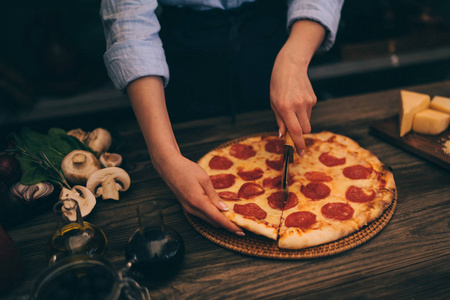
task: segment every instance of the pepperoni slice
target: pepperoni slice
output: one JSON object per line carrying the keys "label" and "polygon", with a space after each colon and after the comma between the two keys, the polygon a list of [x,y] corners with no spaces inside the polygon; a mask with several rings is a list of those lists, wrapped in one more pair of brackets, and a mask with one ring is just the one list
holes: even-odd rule
{"label": "pepperoni slice", "polygon": [[255,183],[247,182],[242,185],[238,192],[238,197],[241,198],[249,199],[262,194],[264,193],[264,189],[259,185]]}
{"label": "pepperoni slice", "polygon": [[246,171],[241,170],[243,169],[239,169],[237,173],[239,177],[241,177],[243,180],[248,181],[256,180],[262,177],[264,173],[260,168],[255,168],[254,170]]}
{"label": "pepperoni slice", "polygon": [[280,171],[283,169],[284,161],[282,157],[281,159],[277,160],[270,160],[266,159],[266,163],[268,167],[275,170]]}
{"label": "pepperoni slice", "polygon": [[239,198],[237,194],[233,192],[227,191],[223,191],[218,193],[219,197],[225,200],[234,201],[239,200]]}
{"label": "pepperoni slice", "polygon": [[230,168],[233,164],[233,162],[229,159],[226,157],[218,156],[214,156],[209,162],[209,166],[211,169],[220,170],[226,170]]}
{"label": "pepperoni slice", "polygon": [[313,183],[309,183],[305,186],[301,185],[301,192],[307,197],[313,200],[318,200],[326,198],[330,193],[331,191],[329,187],[323,183],[319,182],[311,182]]}
{"label": "pepperoni slice", "polygon": [[327,175],[326,173],[317,171],[313,171],[305,173],[305,177],[310,181],[315,182],[327,182],[332,181],[332,177]]}
{"label": "pepperoni slice", "polygon": [[256,155],[256,152],[251,145],[238,144],[234,144],[230,149],[230,155],[239,159],[245,160]]}
{"label": "pepperoni slice", "polygon": [[375,193],[372,189],[372,193],[369,195],[364,192],[362,188],[351,185],[347,190],[346,193],[346,197],[349,201],[359,203],[364,203],[372,201],[375,197]]}
{"label": "pepperoni slice", "polygon": [[294,194],[296,193],[289,192],[288,195],[287,200],[285,205],[284,200],[284,192],[280,191],[271,194],[268,198],[268,203],[271,208],[276,209],[282,210],[284,207],[284,209],[288,209],[294,207],[298,204],[298,197]]}
{"label": "pepperoni slice", "polygon": [[316,219],[316,215],[310,212],[306,211],[298,211],[300,212],[295,212],[291,214],[287,217],[285,221],[285,225],[288,227],[295,227],[303,229],[306,229],[317,222]]}
{"label": "pepperoni slice", "polygon": [[347,167],[343,169],[343,172],[344,176],[348,178],[357,180],[358,179],[368,179],[372,173],[372,169],[371,168],[367,168],[361,165],[355,165],[353,166]]}
{"label": "pepperoni slice", "polygon": [[267,197],[269,206],[273,208],[273,209],[277,209],[282,210],[284,205],[284,192],[280,191],[272,193],[268,198]]}
{"label": "pepperoni slice", "polygon": [[334,156],[328,154],[328,152],[326,153],[322,153],[319,157],[319,161],[323,164],[329,167],[331,167],[345,164],[346,160],[346,158],[338,158]]}
{"label": "pepperoni slice", "polygon": [[285,142],[281,139],[270,139],[265,146],[265,150],[268,152],[272,153],[281,154],[283,153],[283,146]]}
{"label": "pepperoni slice", "polygon": [[249,203],[244,205],[236,204],[234,206],[234,210],[235,212],[240,214],[246,216],[254,217],[258,219],[265,219],[267,215],[267,213],[255,203]]}
{"label": "pepperoni slice", "polygon": [[[282,176],[280,175],[273,178],[265,178],[263,181],[263,185],[264,187],[275,188],[281,188],[281,184]],[[291,185],[295,182],[294,181],[291,175],[289,175],[287,183],[289,187]]]}
{"label": "pepperoni slice", "polygon": [[211,175],[210,178],[215,189],[222,189],[230,187],[235,183],[235,176],[231,174],[218,174],[216,175]]}
{"label": "pepperoni slice", "polygon": [[321,211],[322,215],[327,218],[332,219],[343,221],[344,220],[348,220],[352,218],[354,211],[354,210],[349,204],[345,203],[338,202],[334,202],[332,203],[328,203],[323,206],[322,205]]}
{"label": "pepperoni slice", "polygon": [[286,210],[296,206],[298,203],[298,198],[295,193],[290,192],[289,191],[288,196],[284,209],[286,209]]}

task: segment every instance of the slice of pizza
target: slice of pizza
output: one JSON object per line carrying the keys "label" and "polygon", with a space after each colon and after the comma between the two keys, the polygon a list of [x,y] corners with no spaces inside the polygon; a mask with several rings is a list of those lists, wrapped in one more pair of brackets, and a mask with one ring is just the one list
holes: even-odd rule
{"label": "slice of pizza", "polygon": [[257,234],[276,240],[280,222],[283,202],[274,204],[276,200],[270,206],[267,199],[274,192],[278,191],[281,184],[281,177],[280,172],[283,166],[282,151],[283,140],[269,136],[264,137],[259,136],[247,138],[242,141],[230,143],[230,145],[213,150],[199,160],[198,164],[209,174],[214,187],[223,201],[230,209],[223,213],[233,222],[239,226]]}

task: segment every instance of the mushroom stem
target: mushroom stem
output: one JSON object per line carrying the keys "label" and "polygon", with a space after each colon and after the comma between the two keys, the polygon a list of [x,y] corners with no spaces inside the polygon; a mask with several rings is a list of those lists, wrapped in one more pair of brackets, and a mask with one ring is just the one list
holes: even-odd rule
{"label": "mushroom stem", "polygon": [[80,168],[86,162],[86,158],[85,154],[81,153],[80,153],[73,155],[72,161],[75,167]]}
{"label": "mushroom stem", "polygon": [[104,200],[108,199],[119,200],[119,193],[117,185],[115,178],[111,177],[110,177],[103,181],[102,184],[103,191],[102,195],[102,199]]}

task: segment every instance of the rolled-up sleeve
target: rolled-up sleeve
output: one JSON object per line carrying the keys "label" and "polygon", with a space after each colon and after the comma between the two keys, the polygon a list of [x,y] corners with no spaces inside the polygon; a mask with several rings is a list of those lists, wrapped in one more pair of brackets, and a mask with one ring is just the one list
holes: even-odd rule
{"label": "rolled-up sleeve", "polygon": [[158,4],[156,0],[103,0],[101,5],[100,14],[103,24],[107,47],[104,56],[104,61],[110,78],[117,89],[123,91],[130,82],[138,78],[145,76],[153,75],[162,77],[166,86],[169,79],[169,71],[161,41],[159,37],[160,24],[155,13]]}
{"label": "rolled-up sleeve", "polygon": [[328,50],[334,45],[340,19],[341,10],[344,0],[288,0],[288,8],[287,25],[289,30],[294,22],[303,19],[312,20],[321,24],[326,30],[326,36],[321,46],[321,50]]}

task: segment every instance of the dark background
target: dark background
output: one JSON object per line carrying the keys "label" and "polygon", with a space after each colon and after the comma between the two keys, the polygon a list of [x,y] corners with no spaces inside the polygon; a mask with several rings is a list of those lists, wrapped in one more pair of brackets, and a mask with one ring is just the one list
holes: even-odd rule
{"label": "dark background", "polygon": [[[36,1],[26,0],[18,4],[13,1],[3,4],[0,13],[0,42],[0,126],[6,127],[52,119],[58,120],[107,111],[113,114],[131,113],[131,109],[125,96],[114,89],[106,74],[102,56],[105,50],[105,43],[101,21],[99,16],[100,0],[55,1],[51,0]],[[340,97],[450,79],[450,1],[440,0],[415,1],[397,0],[347,0],[344,4],[339,30],[335,45],[330,52],[316,54],[310,66],[310,78],[319,101]]]}

